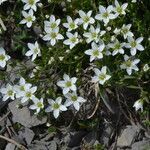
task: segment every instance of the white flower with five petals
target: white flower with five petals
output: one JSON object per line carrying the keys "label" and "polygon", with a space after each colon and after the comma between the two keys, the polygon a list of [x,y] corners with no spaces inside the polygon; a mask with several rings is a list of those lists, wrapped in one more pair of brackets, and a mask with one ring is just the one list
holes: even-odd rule
{"label": "white flower with five petals", "polygon": [[23,93],[21,100],[21,103],[25,103],[26,101],[34,99],[35,97],[34,93],[35,93],[37,89],[36,85],[35,87],[30,87],[26,89]]}
{"label": "white flower with five petals", "polygon": [[124,23],[120,31],[124,38],[125,39],[128,37],[133,37],[134,35],[133,34],[130,30],[130,29],[132,25],[130,24],[126,25]]}
{"label": "white flower with five petals", "polygon": [[37,5],[36,7],[37,3],[38,2],[41,0],[23,0],[21,1],[25,3],[23,10],[24,8],[24,10],[33,9],[35,12],[37,9]]}
{"label": "white flower with five petals", "polygon": [[39,43],[38,45],[37,40],[34,44],[32,43],[28,43],[28,47],[30,50],[26,52],[26,54],[24,55],[28,56],[32,56],[32,61],[34,61],[37,56],[41,56],[41,52],[39,47]]}
{"label": "white flower with five petals", "polygon": [[116,14],[115,13],[116,17],[119,15],[125,15],[127,13],[125,11],[128,5],[128,3],[125,3],[121,6],[117,0],[115,0],[115,6],[114,11]]}
{"label": "white flower with five petals", "polygon": [[106,32],[107,31],[100,31],[100,27],[97,27],[96,29],[92,26],[90,26],[89,32],[86,32],[82,35],[87,38],[86,41],[88,43],[92,42],[93,41],[97,43],[100,41],[100,37],[104,35]]}
{"label": "white flower with five petals", "polygon": [[5,48],[0,47],[0,67],[4,68],[6,66],[6,62],[10,59],[10,56],[6,54],[5,50],[3,49]]}
{"label": "white flower with five petals", "polygon": [[119,53],[122,54],[124,54],[124,49],[123,48],[125,44],[126,43],[121,43],[116,39],[113,43],[109,43],[107,46],[113,50],[112,55],[113,56],[114,56]]}
{"label": "white flower with five petals", "polygon": [[27,82],[25,80],[22,76],[19,81],[19,85],[15,85],[14,88],[16,94],[16,98],[24,97],[23,96],[25,91],[31,87],[33,85],[29,83],[25,83]]}
{"label": "white flower with five petals", "polygon": [[63,89],[63,94],[65,95],[66,94],[71,90],[72,91],[76,91],[76,89],[77,89],[75,84],[77,80],[77,78],[75,77],[70,78],[67,74],[64,74],[63,77],[64,80],[60,81],[57,82],[57,85]]}
{"label": "white flower with five petals", "polygon": [[84,11],[80,10],[79,9],[79,14],[81,18],[80,19],[80,24],[83,24],[83,28],[86,30],[89,24],[94,24],[95,21],[94,18],[91,17],[92,13],[92,11],[88,11],[87,15]]}
{"label": "white flower with five petals", "polygon": [[79,18],[78,18],[74,20],[69,16],[67,16],[67,22],[69,23],[63,23],[63,26],[68,29],[69,32],[78,28]]}
{"label": "white flower with five petals", "polygon": [[78,96],[76,92],[71,92],[73,93],[69,93],[64,96],[67,98],[67,99],[65,103],[63,104],[67,107],[73,105],[76,110],[79,111],[80,107],[82,104],[83,103],[87,101],[83,98],[79,96]]}
{"label": "white flower with five petals", "polygon": [[71,50],[75,45],[79,43],[78,37],[78,33],[76,32],[73,34],[69,32],[67,32],[66,35],[67,35],[68,39],[63,42],[65,45],[69,45],[70,47]]}
{"label": "white flower with five petals", "polygon": [[61,104],[62,103],[62,99],[62,98],[60,97],[56,98],[55,102],[53,99],[48,99],[48,103],[51,105],[49,106],[44,110],[47,112],[52,112],[53,110],[53,115],[55,118],[59,118],[58,117],[61,111],[66,111],[67,110],[66,106]]}
{"label": "white flower with five petals", "polygon": [[44,21],[44,29],[46,30],[50,30],[50,29],[54,30],[54,29],[58,28],[59,25],[61,20],[60,19],[56,19],[54,15],[51,15],[49,20],[51,21]]}
{"label": "white flower with five petals", "polygon": [[116,17],[112,12],[114,9],[112,5],[111,5],[106,8],[104,6],[100,5],[99,8],[99,14],[96,15],[95,18],[96,19],[104,22],[105,25],[107,25],[109,21],[116,18]]}
{"label": "white flower with five petals", "polygon": [[22,14],[24,18],[20,23],[21,24],[26,24],[29,29],[32,25],[32,22],[35,21],[36,18],[35,17],[33,14],[33,10],[31,8],[28,13],[24,11],[22,11]]}
{"label": "white flower with five petals", "polygon": [[5,101],[9,99],[10,98],[12,100],[16,99],[15,98],[15,94],[14,87],[12,85],[8,84],[7,84],[5,88],[4,87],[0,89],[1,94],[2,92],[3,98],[2,100]]}
{"label": "white flower with five petals", "polygon": [[139,70],[137,66],[137,65],[140,61],[140,59],[136,59],[132,60],[131,59],[128,55],[124,55],[124,60],[126,61],[122,63],[124,64],[120,65],[121,69],[126,69],[126,70],[129,76],[130,75],[132,74],[132,70],[138,71]]}
{"label": "white flower with five petals", "polygon": [[98,45],[95,43],[93,41],[91,45],[92,49],[87,50],[86,49],[85,54],[90,55],[90,62],[91,62],[96,59],[102,59],[103,57],[103,51],[105,47],[105,45],[104,44]]}
{"label": "white flower with five petals", "polygon": [[34,104],[29,107],[29,109],[36,110],[35,114],[37,114],[41,111],[40,110],[44,108],[43,99],[42,97],[40,100],[38,98],[34,97],[32,100]]}
{"label": "white flower with five petals", "polygon": [[45,28],[46,35],[43,37],[44,42],[45,41],[50,41],[51,45],[54,46],[58,40],[61,40],[65,38],[59,33],[59,28],[58,27],[56,28],[52,30],[52,29]]}
{"label": "white flower with five petals", "polygon": [[130,42],[125,45],[126,48],[130,48],[130,52],[132,56],[136,55],[137,51],[137,50],[142,51],[144,50],[144,48],[141,44],[142,40],[143,42],[143,37],[140,37],[135,40],[134,38],[130,37],[128,37],[128,42]]}
{"label": "white flower with five petals", "polygon": [[94,71],[96,75],[97,76],[92,77],[92,82],[96,82],[94,83],[99,82],[99,84],[104,85],[105,82],[111,78],[111,76],[107,74],[107,68],[108,67],[104,66],[100,69],[102,70],[100,70],[96,68],[95,67]]}

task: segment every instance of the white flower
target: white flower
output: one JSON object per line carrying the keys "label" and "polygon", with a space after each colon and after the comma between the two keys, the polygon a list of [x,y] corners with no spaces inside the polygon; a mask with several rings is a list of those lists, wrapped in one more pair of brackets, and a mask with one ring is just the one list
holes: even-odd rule
{"label": "white flower", "polygon": [[126,70],[129,76],[130,75],[132,74],[132,70],[138,71],[139,70],[137,66],[136,66],[140,61],[140,59],[137,59],[131,60],[129,56],[125,55],[124,54],[124,58],[125,62],[120,66],[122,70],[123,69],[127,69]]}
{"label": "white flower", "polygon": [[74,30],[78,28],[79,18],[78,18],[73,21],[71,17],[69,16],[67,16],[67,22],[69,23],[63,23],[63,26],[69,30],[67,31],[71,31]]}
{"label": "white flower", "polygon": [[53,30],[45,28],[47,29],[45,29],[46,33],[46,34],[43,38],[44,41],[50,41],[51,45],[54,46],[56,44],[57,40],[60,40],[65,38],[59,33],[59,29],[57,26],[57,28]]}
{"label": "white flower", "polygon": [[87,101],[83,98],[79,96],[78,96],[76,92],[71,92],[73,93],[69,93],[64,96],[67,98],[67,99],[65,103],[63,104],[67,107],[71,105],[73,105],[76,110],[79,111],[80,107],[82,103],[86,102]]}
{"label": "white flower", "polygon": [[83,24],[83,28],[86,30],[89,24],[92,24],[96,21],[90,16],[92,15],[92,11],[88,11],[87,15],[84,11],[80,10],[79,9],[79,14],[81,18],[80,19],[80,23]]}
{"label": "white flower", "polygon": [[113,50],[112,55],[113,56],[114,56],[119,53],[122,54],[124,54],[124,49],[123,48],[125,44],[123,43],[121,43],[116,39],[114,43],[109,43],[108,46],[110,48]]}
{"label": "white flower", "polygon": [[4,2],[8,0],[0,0],[0,5]]}
{"label": "white flower", "polygon": [[143,110],[143,102],[141,100],[137,100],[134,104],[133,107],[135,107],[135,109],[137,112],[140,108],[142,112]]}
{"label": "white flower", "polygon": [[99,82],[99,84],[104,85],[105,82],[111,78],[111,76],[109,75],[107,75],[107,70],[106,72],[107,67],[105,66],[104,66],[100,69],[102,70],[100,70],[96,68],[95,67],[94,71],[96,75],[97,76],[92,77],[92,82],[96,82],[94,83]]}
{"label": "white flower", "polygon": [[28,13],[24,11],[22,11],[22,16],[23,14],[24,18],[20,23],[21,24],[26,24],[29,29],[32,25],[32,22],[35,21],[36,18],[35,17],[33,14],[33,10],[31,8]]}
{"label": "white flower", "polygon": [[82,35],[87,38],[86,41],[88,43],[92,42],[90,41],[95,41],[97,44],[100,40],[100,37],[104,35],[106,32],[107,31],[100,31],[100,29],[98,26],[96,29],[92,26],[90,26],[89,32],[86,32]]}
{"label": "white flower", "polygon": [[6,54],[4,48],[0,47],[0,67],[4,68],[6,66],[6,62],[10,59],[10,56]]}
{"label": "white flower", "polygon": [[25,79],[23,77],[22,76],[19,81],[19,85],[15,85],[14,88],[16,94],[16,98],[19,98],[23,96],[25,91],[31,87],[32,85],[30,83],[26,83]]}
{"label": "white flower", "polygon": [[15,98],[15,92],[13,86],[9,84],[8,85],[7,83],[6,88],[1,88],[0,91],[2,93],[3,97],[3,99],[1,100],[5,101],[10,98],[12,100],[16,99]]}
{"label": "white flower", "polygon": [[133,34],[130,30],[130,29],[132,25],[130,24],[126,25],[124,23],[120,31],[123,35],[124,39],[126,39],[128,37],[133,37],[134,35]]}
{"label": "white flower", "polygon": [[98,13],[95,17],[95,19],[102,21],[107,25],[109,21],[109,20],[114,19],[117,17],[115,15],[111,13],[113,10],[113,6],[111,5],[106,8],[104,6],[100,5],[99,8],[99,15]]}
{"label": "white flower", "polygon": [[32,54],[32,61],[34,61],[38,54],[38,56],[41,56],[41,52],[38,44],[37,41],[33,44],[32,43],[28,43],[28,47],[30,50],[26,52],[25,56],[26,55],[27,56],[31,56]]}
{"label": "white flower", "polygon": [[45,111],[48,112],[52,112],[53,110],[53,114],[55,118],[59,118],[58,117],[61,111],[66,111],[67,110],[66,106],[61,104],[62,103],[62,99],[62,98],[60,97],[56,98],[55,102],[53,99],[48,99],[48,103],[51,105],[47,107]]}
{"label": "white flower", "polygon": [[63,89],[63,93],[64,95],[68,93],[70,90],[75,91],[77,90],[75,89],[77,89],[75,84],[77,80],[77,78],[75,77],[70,78],[67,74],[64,74],[63,77],[64,80],[59,81],[58,80],[57,85]]}
{"label": "white flower", "polygon": [[130,2],[135,3],[137,2],[137,0],[133,0]]}
{"label": "white flower", "polygon": [[33,100],[35,98],[34,93],[35,93],[37,89],[36,85],[35,87],[30,87],[28,88],[24,91],[22,96],[21,103],[24,103],[29,100]]}
{"label": "white flower", "polygon": [[35,103],[29,107],[30,109],[35,110],[36,110],[36,113],[34,114],[38,114],[40,111],[40,110],[44,108],[43,99],[42,97],[40,100],[35,97],[34,99],[33,97],[32,101]]}
{"label": "white flower", "polygon": [[[51,21],[44,21],[44,29],[46,30],[52,29],[52,30],[57,28],[58,27],[60,23],[60,19],[57,19],[57,21],[54,15],[51,15],[49,20]],[[48,29],[46,29],[46,28],[47,28]]]}
{"label": "white flower", "polygon": [[119,35],[121,30],[122,29],[115,28],[115,30],[113,32],[117,35]]}
{"label": "white flower", "polygon": [[103,54],[102,51],[104,50],[105,46],[104,44],[98,45],[96,43],[92,42],[91,47],[92,45],[92,49],[87,50],[86,49],[85,54],[90,55],[90,62],[91,62],[95,59],[102,59],[103,58]]}
{"label": "white flower", "polygon": [[121,6],[118,2],[119,1],[115,0],[115,6],[114,11],[116,14],[115,13],[116,16],[121,15],[125,15],[126,14],[125,9],[127,8],[128,4],[129,3],[125,3]]}
{"label": "white flower", "polygon": [[143,42],[143,37],[139,37],[139,38],[135,40],[134,38],[130,37],[128,37],[128,42],[130,42],[125,45],[126,48],[130,48],[130,52],[132,56],[136,55],[137,50],[142,51],[144,50],[144,48],[141,44],[142,40]]}
{"label": "white flower", "polygon": [[37,3],[38,2],[41,0],[23,0],[21,1],[25,3],[25,4],[23,9],[26,10],[33,9],[35,12],[37,9],[36,5]]}
{"label": "white flower", "polygon": [[69,32],[66,33],[66,34],[69,39],[68,39],[63,42],[65,45],[69,45],[70,47],[71,50],[75,45],[79,43],[78,37],[78,33],[76,31],[75,34],[73,34]]}
{"label": "white flower", "polygon": [[149,70],[150,68],[148,64],[145,64],[143,68],[144,73],[145,72]]}

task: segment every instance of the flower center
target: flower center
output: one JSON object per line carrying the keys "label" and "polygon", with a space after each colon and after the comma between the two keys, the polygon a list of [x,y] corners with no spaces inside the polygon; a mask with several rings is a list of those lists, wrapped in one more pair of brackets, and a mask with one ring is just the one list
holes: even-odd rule
{"label": "flower center", "polygon": [[94,50],[93,53],[93,55],[97,57],[98,55],[99,57],[99,51],[98,50]]}
{"label": "flower center", "polygon": [[86,15],[83,19],[83,20],[85,23],[89,22],[90,18],[87,16]]}
{"label": "flower center", "polygon": [[27,2],[31,5],[33,5],[34,4],[34,0],[30,0]]}
{"label": "flower center", "polygon": [[121,47],[120,43],[117,43],[116,45],[115,43],[114,50],[117,50],[121,48]]}
{"label": "flower center", "polygon": [[54,109],[59,109],[60,105],[58,103],[54,103],[53,106]]}
{"label": "flower center", "polygon": [[74,94],[71,98],[72,101],[77,101],[77,96],[75,95]]}
{"label": "flower center", "polygon": [[106,75],[102,73],[102,74],[99,75],[99,80],[104,80],[106,77]]}
{"label": "flower center", "polygon": [[71,87],[72,85],[71,81],[67,81],[66,83],[66,87]]}
{"label": "flower center", "polygon": [[11,90],[10,90],[6,93],[10,96],[14,95],[13,94],[13,91]]}
{"label": "flower center", "polygon": [[70,24],[70,28],[73,29],[75,28],[75,23],[73,22],[71,23]]}
{"label": "flower center", "polygon": [[73,43],[75,43],[77,40],[77,38],[75,37],[73,37],[69,40]]}
{"label": "flower center", "polygon": [[51,38],[54,39],[57,37],[57,33],[53,32],[51,32]]}
{"label": "flower center", "polygon": [[26,95],[26,97],[30,98],[32,96],[31,92],[27,92]]}
{"label": "flower center", "polygon": [[120,7],[116,7],[118,8],[116,9],[119,14],[123,13],[122,12],[122,8],[119,6]]}
{"label": "flower center", "polygon": [[43,104],[40,102],[37,103],[38,108],[43,108]]}
{"label": "flower center", "polygon": [[132,62],[129,60],[128,59],[125,63],[127,67],[131,67],[132,66]]}
{"label": "flower center", "polygon": [[90,33],[92,34],[92,38],[95,39],[97,37],[97,33],[96,32],[92,32],[94,33]]}
{"label": "flower center", "polygon": [[33,17],[29,16],[26,18],[27,22],[32,22],[32,18]]}
{"label": "flower center", "polygon": [[24,86],[20,86],[20,90],[22,91],[26,91],[25,90]]}
{"label": "flower center", "polygon": [[128,33],[129,29],[128,31],[128,28],[123,28],[122,31],[124,34]]}
{"label": "flower center", "polygon": [[35,48],[34,51],[34,53],[38,53],[38,48]]}
{"label": "flower center", "polygon": [[57,27],[57,24],[54,22],[55,23],[51,23],[50,27],[53,29]]}
{"label": "flower center", "polygon": [[110,15],[108,14],[110,13],[106,12],[104,14],[103,12],[103,17],[106,18]]}
{"label": "flower center", "polygon": [[132,42],[131,43],[131,47],[136,47],[136,42],[134,41]]}
{"label": "flower center", "polygon": [[6,58],[5,57],[2,53],[2,55],[0,55],[0,61],[2,61]]}

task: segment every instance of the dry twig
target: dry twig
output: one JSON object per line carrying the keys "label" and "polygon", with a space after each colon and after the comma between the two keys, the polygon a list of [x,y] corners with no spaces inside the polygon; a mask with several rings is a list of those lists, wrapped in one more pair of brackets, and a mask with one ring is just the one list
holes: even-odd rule
{"label": "dry twig", "polygon": [[27,150],[24,146],[16,142],[15,140],[11,139],[8,138],[2,135],[0,135],[0,139],[3,139],[15,145],[22,150]]}

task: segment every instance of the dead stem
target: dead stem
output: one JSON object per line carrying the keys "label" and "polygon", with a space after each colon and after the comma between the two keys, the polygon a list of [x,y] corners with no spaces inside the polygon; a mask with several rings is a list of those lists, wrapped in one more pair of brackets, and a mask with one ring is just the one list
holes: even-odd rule
{"label": "dead stem", "polygon": [[22,150],[27,150],[24,146],[11,139],[8,138],[2,135],[0,135],[0,138],[5,140],[15,145]]}

